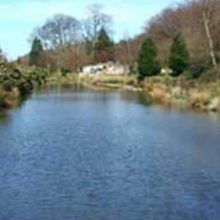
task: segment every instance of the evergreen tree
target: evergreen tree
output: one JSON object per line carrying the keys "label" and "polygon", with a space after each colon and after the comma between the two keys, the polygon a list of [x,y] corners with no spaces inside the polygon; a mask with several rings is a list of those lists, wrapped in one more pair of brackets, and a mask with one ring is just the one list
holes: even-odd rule
{"label": "evergreen tree", "polygon": [[0,49],[0,62],[6,62],[6,58],[1,48]]}
{"label": "evergreen tree", "polygon": [[173,73],[174,76],[178,76],[184,72],[189,66],[189,54],[187,50],[186,44],[184,38],[182,34],[178,34],[173,40],[173,41],[170,52],[169,63],[169,67],[172,69]]}
{"label": "evergreen tree", "polygon": [[44,62],[43,57],[43,47],[41,42],[42,41],[37,38],[36,37],[33,41],[31,50],[29,56],[29,65],[34,66],[43,66]]}
{"label": "evergreen tree", "polygon": [[160,73],[160,66],[158,61],[157,60],[157,49],[155,44],[151,38],[149,37],[147,37],[143,43],[140,51],[138,61],[138,65],[139,79],[142,80],[146,77],[149,76],[155,75]]}
{"label": "evergreen tree", "polygon": [[113,61],[114,59],[114,44],[113,42],[108,35],[104,28],[101,28],[101,30],[99,32],[98,38],[95,47],[95,61],[98,62],[104,62]]}

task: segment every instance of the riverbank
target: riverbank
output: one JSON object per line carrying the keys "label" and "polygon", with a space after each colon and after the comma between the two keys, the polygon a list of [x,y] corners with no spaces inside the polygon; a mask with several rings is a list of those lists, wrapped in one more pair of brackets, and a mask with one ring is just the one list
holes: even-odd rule
{"label": "riverbank", "polygon": [[91,89],[98,90],[129,90],[143,93],[147,99],[150,99],[151,103],[173,108],[192,109],[198,111],[216,112],[220,112],[220,80],[218,79],[207,80],[206,78],[196,79],[190,79],[185,76],[178,77],[174,77],[167,75],[162,75],[144,78],[146,79],[143,82],[139,83],[135,75],[98,75],[100,76],[82,75],[71,74],[64,77],[59,76],[59,77],[56,76],[50,77],[49,82],[51,84],[78,84]]}
{"label": "riverbank", "polygon": [[10,91],[5,91],[1,89],[0,92],[0,109],[15,107],[19,105],[21,101],[21,95],[18,89],[16,88],[15,88]]}
{"label": "riverbank", "polygon": [[212,81],[209,82],[201,80],[188,80],[184,78],[175,78],[168,76],[164,77],[165,76],[160,76],[156,77],[146,78],[142,85],[144,91],[151,99],[153,103],[158,103],[166,106],[173,107],[178,107],[188,109],[193,109],[199,111],[216,112],[220,112],[220,80]]}

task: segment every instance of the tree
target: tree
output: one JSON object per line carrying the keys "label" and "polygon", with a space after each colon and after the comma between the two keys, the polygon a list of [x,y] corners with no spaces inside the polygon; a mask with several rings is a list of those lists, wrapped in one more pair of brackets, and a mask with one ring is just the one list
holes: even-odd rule
{"label": "tree", "polygon": [[7,60],[4,53],[0,47],[0,62],[6,62]]}
{"label": "tree", "polygon": [[202,17],[204,25],[206,36],[207,37],[210,54],[211,62],[212,60],[212,64],[215,68],[217,66],[217,62],[214,50],[214,44],[213,39],[211,33],[211,25],[210,23],[211,17],[216,16],[214,13],[216,8],[219,10],[219,8],[217,8],[216,1],[210,0],[202,0]]}
{"label": "tree", "polygon": [[69,44],[74,44],[78,42],[81,36],[81,26],[79,21],[75,18],[71,16],[62,14],[56,14],[51,18],[46,21],[44,25],[34,30],[33,36],[36,37],[41,40],[45,48],[50,49],[54,49],[61,46]]}
{"label": "tree", "polygon": [[106,32],[104,28],[101,28],[101,30],[99,32],[98,38],[95,47],[95,61],[98,62],[105,62],[114,60],[114,44],[113,42],[110,38]]}
{"label": "tree", "polygon": [[43,52],[44,54],[43,47],[41,42],[42,41],[37,38],[36,37],[33,41],[31,50],[29,54],[29,65],[34,66],[43,66]]}
{"label": "tree", "polygon": [[123,38],[121,41],[116,44],[116,54],[115,54],[117,61],[118,61],[124,65],[130,65],[131,63],[131,40],[126,38]]}
{"label": "tree", "polygon": [[173,42],[170,51],[169,63],[169,67],[172,69],[174,77],[175,76],[177,76],[183,73],[189,66],[189,55],[184,38],[182,34],[178,34],[173,40]]}
{"label": "tree", "polygon": [[110,16],[109,15],[102,12],[103,7],[102,6],[97,4],[92,4],[94,5],[90,5],[87,10],[88,16],[83,22],[83,34],[84,38],[87,48],[88,53],[92,56],[93,62],[95,61],[95,49],[99,34],[99,33],[102,28],[108,33],[112,32],[111,31],[112,20]]}
{"label": "tree", "polygon": [[144,40],[145,40],[146,36],[145,34],[141,34],[136,36],[133,38],[128,37],[126,34],[125,34],[122,40],[118,42],[115,46],[115,60],[119,61],[122,64],[128,69],[131,74],[137,74],[138,72],[137,65],[137,61],[139,56],[140,50]]}
{"label": "tree", "polygon": [[190,55],[190,66],[193,66],[193,71],[197,75],[199,75],[206,71],[204,69],[204,64],[209,68],[212,66],[216,66],[220,60],[220,40],[219,36],[220,30],[220,18],[219,14],[220,6],[220,0],[187,0],[169,7],[164,10],[155,16],[147,24],[146,33],[154,40],[156,44],[161,46],[158,49],[158,58],[161,64],[165,66],[169,65],[170,44],[172,43],[173,39],[178,33],[182,33],[187,44],[187,49]]}
{"label": "tree", "polygon": [[68,15],[60,14],[56,14],[51,18],[46,21],[44,25],[34,30],[33,36],[36,37],[41,40],[42,43],[46,49],[53,52],[56,63],[55,64],[56,67],[60,68],[64,65],[63,61],[63,57],[65,56],[67,48],[71,45],[75,46],[76,45],[80,42],[81,38],[81,25],[79,21],[73,17]]}
{"label": "tree", "polygon": [[140,81],[141,79],[142,81],[145,77],[154,75],[159,74],[160,70],[160,66],[157,60],[157,49],[155,44],[151,38],[149,37],[147,37],[144,41],[141,48],[139,55],[138,62],[138,69]]}

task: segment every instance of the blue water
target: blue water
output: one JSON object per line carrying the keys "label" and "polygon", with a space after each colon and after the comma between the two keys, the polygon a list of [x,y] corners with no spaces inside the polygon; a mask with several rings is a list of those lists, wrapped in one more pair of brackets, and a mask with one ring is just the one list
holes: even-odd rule
{"label": "blue water", "polygon": [[19,108],[10,111],[5,118],[0,118],[0,220],[220,220],[220,121],[218,117],[165,110],[147,105],[140,95],[132,93],[99,92],[63,90],[57,90],[53,89],[34,95]]}

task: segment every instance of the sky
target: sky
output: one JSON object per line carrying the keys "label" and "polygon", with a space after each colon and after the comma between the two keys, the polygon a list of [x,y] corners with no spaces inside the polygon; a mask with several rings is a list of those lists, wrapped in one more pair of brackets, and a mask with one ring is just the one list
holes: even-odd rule
{"label": "sky", "polygon": [[181,0],[102,0],[104,1],[98,0],[0,0],[0,46],[9,59],[14,59],[19,56],[26,54],[30,49],[30,43],[28,39],[34,28],[44,24],[44,22],[55,14],[60,13],[71,15],[79,20],[86,17],[86,9],[88,5],[95,4],[99,4],[103,5],[103,11],[113,17],[114,40],[119,40],[126,36],[127,37],[131,37],[140,33],[146,23],[150,18],[158,13],[163,9],[176,3]]}

